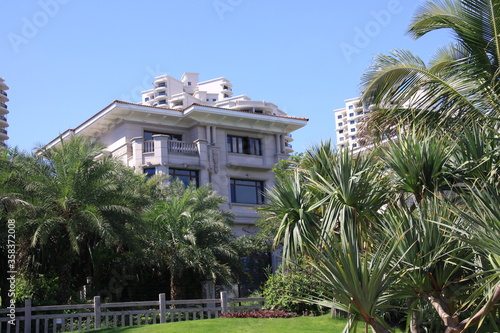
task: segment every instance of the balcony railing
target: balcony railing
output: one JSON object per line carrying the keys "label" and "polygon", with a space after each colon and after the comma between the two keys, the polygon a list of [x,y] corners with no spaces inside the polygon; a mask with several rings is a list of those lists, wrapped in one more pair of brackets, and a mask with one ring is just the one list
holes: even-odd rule
{"label": "balcony railing", "polygon": [[148,140],[143,142],[143,153],[149,153],[154,152],[154,141],[152,140]]}
{"label": "balcony railing", "polygon": [[0,94],[5,95],[3,96],[8,96],[6,92],[2,90],[0,90]]}
{"label": "balcony railing", "polygon": [[[195,156],[198,155],[197,145],[193,143],[180,141],[169,140],[167,143],[168,153],[175,153],[187,155],[191,155]],[[143,142],[143,153],[150,153],[154,152],[154,140],[148,140]]]}
{"label": "balcony railing", "polygon": [[188,155],[198,155],[198,152],[197,145],[193,143],[180,141],[168,141],[168,151],[171,153],[176,153]]}
{"label": "balcony railing", "polygon": [[0,129],[0,133],[7,134],[7,131],[4,129]]}
{"label": "balcony railing", "polygon": [[0,106],[4,108],[7,108],[7,105],[5,103],[1,103],[0,101]]}
{"label": "balcony railing", "polygon": [[1,115],[0,116],[0,120],[2,120],[6,122],[7,122],[7,120],[5,116]]}

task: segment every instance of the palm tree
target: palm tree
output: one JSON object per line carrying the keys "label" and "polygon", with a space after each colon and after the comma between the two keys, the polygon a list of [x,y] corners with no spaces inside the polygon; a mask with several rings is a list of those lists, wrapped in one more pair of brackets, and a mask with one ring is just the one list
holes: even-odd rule
{"label": "palm tree", "polygon": [[157,256],[160,264],[167,267],[170,277],[170,295],[172,300],[178,299],[180,295],[182,279],[189,272],[194,272],[203,278],[210,278],[214,281],[227,282],[231,279],[231,268],[236,267],[239,259],[232,243],[234,235],[229,225],[232,215],[227,212],[220,210],[220,205],[226,200],[222,197],[215,195],[209,185],[196,188],[196,184],[191,184],[186,187],[180,180],[176,180],[165,186],[164,191],[159,200],[151,205],[145,214],[145,218],[152,225],[152,235],[149,241],[153,254]]}
{"label": "palm tree", "polygon": [[[20,153],[14,149],[9,149],[0,147],[0,269],[5,272],[12,270],[8,263],[8,252],[9,246],[8,226],[7,224],[9,219],[15,220],[15,212],[22,207],[29,210],[32,207],[27,202],[23,200],[19,191],[20,189],[12,183],[11,178],[15,170],[14,165],[14,161],[25,159],[25,155]],[[2,306],[7,307],[9,300],[8,294],[9,284],[5,278],[0,281],[0,297],[2,301]]]}
{"label": "palm tree", "polygon": [[[25,199],[34,207],[34,211],[23,218],[23,228],[29,238],[31,250],[25,250],[26,254],[32,257],[41,254],[49,261],[51,267],[40,267],[46,271],[51,269],[56,273],[61,287],[57,302],[68,302],[73,282],[85,284],[85,277],[93,273],[89,262],[94,248],[99,244],[103,244],[111,251],[121,248],[130,248],[134,243],[135,235],[134,228],[139,225],[139,210],[149,202],[147,197],[137,190],[137,175],[112,158],[102,155],[102,148],[99,144],[80,137],[74,137],[61,142],[60,146],[47,149],[41,148],[39,152],[26,160],[24,165],[18,165],[15,172],[15,177]],[[80,281],[74,281],[73,271],[77,262]]]}
{"label": "palm tree", "polygon": [[428,1],[420,7],[409,29],[409,34],[416,39],[430,32],[441,29],[450,29],[455,39],[454,44],[441,48],[427,65],[417,56],[406,50],[396,50],[387,55],[377,55],[373,64],[362,77],[363,102],[373,104],[376,110],[369,116],[365,124],[382,135],[389,133],[394,129],[393,124],[402,124],[416,128],[435,127],[452,133],[465,127],[469,127],[476,123],[483,124],[491,123],[497,128],[496,120],[500,115],[499,101],[500,95],[499,75],[500,49],[500,34],[498,22],[500,18],[500,6],[497,1],[483,0],[447,0],[443,1]]}

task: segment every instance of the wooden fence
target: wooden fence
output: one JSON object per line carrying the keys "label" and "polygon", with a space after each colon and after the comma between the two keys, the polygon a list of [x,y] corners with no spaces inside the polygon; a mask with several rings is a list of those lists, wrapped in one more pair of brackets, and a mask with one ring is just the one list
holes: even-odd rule
{"label": "wooden fence", "polygon": [[[265,298],[229,298],[226,292],[221,292],[221,299],[207,299],[187,300],[165,301],[165,294],[160,294],[158,301],[110,303],[102,303],[99,296],[94,297],[94,303],[88,304],[41,306],[32,306],[30,298],[25,301],[25,306],[20,308],[0,310],[0,333],[23,332],[28,333],[78,331],[97,328],[120,327],[205,319],[218,318],[221,313],[236,311],[256,310],[261,309]],[[255,303],[248,305],[241,305],[241,303]]]}

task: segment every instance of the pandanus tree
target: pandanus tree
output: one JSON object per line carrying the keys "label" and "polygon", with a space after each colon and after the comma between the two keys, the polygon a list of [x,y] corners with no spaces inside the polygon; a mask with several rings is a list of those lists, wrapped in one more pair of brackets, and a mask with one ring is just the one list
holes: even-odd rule
{"label": "pandanus tree", "polygon": [[[374,158],[360,170],[353,167],[363,159],[349,157],[351,162],[335,165],[329,162],[334,154],[319,155],[317,149],[310,150],[317,163],[304,167],[308,189],[318,202],[309,206],[319,214],[319,231],[316,239],[307,241],[311,246],[309,261],[313,271],[325,284],[325,288],[332,290],[331,299],[303,298],[348,309],[353,322],[361,320],[378,332],[389,331],[382,319],[381,304],[390,300],[407,299],[408,329],[416,333],[423,328],[419,323],[422,306],[433,309],[432,317],[437,319],[434,328],[444,326],[445,332],[461,332],[468,327],[481,323],[489,316],[493,316],[500,296],[498,274],[498,172],[499,65],[500,55],[500,2],[484,0],[445,0],[425,2],[416,14],[409,31],[416,38],[438,29],[451,29],[457,43],[440,49],[428,65],[409,51],[397,50],[388,55],[379,55],[363,77],[363,101],[374,110],[367,116],[365,133],[376,136],[383,144],[377,148],[380,158]],[[371,296],[362,298],[362,291],[371,280]],[[356,232],[356,226],[369,226],[370,233]],[[383,200],[370,200],[378,197],[368,193],[384,193]],[[363,175],[369,175],[373,182],[363,181]],[[345,166],[337,172],[341,177],[335,177],[337,165]],[[495,326],[495,317],[489,322]]]}

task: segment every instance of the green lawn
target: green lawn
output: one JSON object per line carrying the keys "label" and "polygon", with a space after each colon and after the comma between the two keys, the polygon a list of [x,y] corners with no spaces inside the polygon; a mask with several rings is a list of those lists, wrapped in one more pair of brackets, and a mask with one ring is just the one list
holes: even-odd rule
{"label": "green lawn", "polygon": [[[331,319],[329,315],[325,315],[318,317],[308,317],[265,319],[244,318],[218,319],[201,320],[142,326],[95,330],[89,332],[110,333],[157,333],[161,332],[178,333],[201,333],[214,332],[237,333],[253,333],[257,332],[261,333],[282,332],[288,333],[301,332],[330,332],[334,333],[342,331],[346,323],[345,319]],[[364,332],[364,328],[359,327],[358,332]]]}

